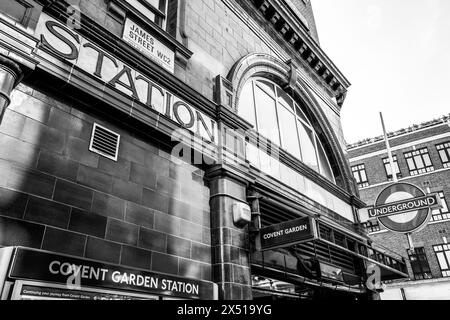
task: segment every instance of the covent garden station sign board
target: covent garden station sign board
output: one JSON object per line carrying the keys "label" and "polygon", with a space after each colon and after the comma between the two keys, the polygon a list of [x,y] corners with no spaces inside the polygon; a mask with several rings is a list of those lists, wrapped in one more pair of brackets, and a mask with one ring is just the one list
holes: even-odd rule
{"label": "covent garden station sign board", "polygon": [[440,199],[437,194],[426,194],[419,188],[411,184],[405,183],[396,183],[389,186],[382,191],[376,199],[375,206],[368,209],[369,219],[376,219],[389,230],[400,233],[406,234],[416,232],[423,228],[430,220],[432,210],[441,206]]}

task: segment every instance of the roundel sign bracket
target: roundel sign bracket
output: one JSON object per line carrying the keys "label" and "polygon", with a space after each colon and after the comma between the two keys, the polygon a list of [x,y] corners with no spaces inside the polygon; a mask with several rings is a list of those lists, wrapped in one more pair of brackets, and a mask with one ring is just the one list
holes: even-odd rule
{"label": "roundel sign bracket", "polygon": [[368,209],[369,219],[377,219],[383,226],[392,231],[405,234],[419,231],[422,228],[428,223],[431,217],[432,209],[441,207],[440,200],[438,194],[427,194],[418,187],[408,183],[395,183],[384,189],[378,196],[374,207]]}

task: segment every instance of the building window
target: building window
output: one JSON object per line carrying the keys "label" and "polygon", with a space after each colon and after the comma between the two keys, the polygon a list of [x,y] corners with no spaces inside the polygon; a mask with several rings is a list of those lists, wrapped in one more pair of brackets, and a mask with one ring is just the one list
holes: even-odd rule
{"label": "building window", "polygon": [[168,0],[125,0],[132,6],[137,9],[137,11],[156,24],[165,30],[166,28],[167,22]]}
{"label": "building window", "polygon": [[145,2],[149,7],[149,8],[152,13],[151,20],[161,27],[165,29],[166,22],[167,16],[167,1],[165,0],[144,0],[144,4]]}
{"label": "building window", "polygon": [[441,245],[435,246],[433,247],[437,257],[443,277],[450,277],[450,245],[448,244],[443,244],[445,245]]}
{"label": "building window", "polygon": [[428,152],[428,148],[425,148],[418,150],[406,153],[405,152],[405,157],[407,161],[409,169],[411,175],[416,175],[428,172],[435,171]]}
{"label": "building window", "polygon": [[429,265],[425,252],[424,248],[416,248],[413,250],[408,250],[409,259],[410,261],[415,280],[419,280],[430,279],[432,278],[432,274]]}
{"label": "building window", "polygon": [[437,149],[439,153],[441,160],[443,164],[444,168],[450,168],[450,142],[448,142],[443,144],[437,145]]}
{"label": "building window", "polygon": [[260,78],[256,78],[247,82],[243,88],[240,96],[238,114],[253,125],[260,134],[285,150],[301,161],[333,182],[335,182],[334,175],[324,147],[321,142],[305,112],[304,106],[297,103],[280,87],[274,83],[265,79]]}
{"label": "building window", "polygon": [[450,220],[450,214],[447,202],[445,196],[443,192],[439,192],[439,196],[443,207],[441,209],[437,209],[433,210],[432,215],[432,220],[433,222],[437,221]]}
{"label": "building window", "polygon": [[[392,181],[393,179],[393,177],[390,162],[389,158],[384,158],[383,161],[385,168],[386,173],[388,181]],[[397,156],[393,156],[394,165],[394,169],[398,179],[402,177],[398,163]]]}
{"label": "building window", "polygon": [[14,21],[17,22],[25,27],[27,27],[30,21],[31,16],[33,7],[28,3],[24,0],[9,0],[7,1],[0,1],[0,12],[2,13]]}
{"label": "building window", "polygon": [[352,167],[352,171],[357,183],[360,188],[364,188],[369,186],[369,184],[366,172],[365,165],[363,164],[361,165],[359,165]]}
{"label": "building window", "polygon": [[365,223],[364,222],[364,227],[365,227],[368,233],[375,233],[381,231],[381,227],[378,221],[379,220],[371,220]]}

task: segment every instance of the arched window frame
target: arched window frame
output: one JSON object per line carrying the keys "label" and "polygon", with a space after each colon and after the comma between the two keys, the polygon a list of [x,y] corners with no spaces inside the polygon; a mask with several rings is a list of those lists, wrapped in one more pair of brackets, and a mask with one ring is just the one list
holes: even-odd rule
{"label": "arched window frame", "polygon": [[[249,111],[243,109],[248,107],[240,104],[238,108],[238,114],[255,126],[257,132],[277,145],[282,149],[304,163],[304,158],[303,147],[300,140],[299,124],[302,125],[312,132],[312,143],[314,150],[314,155],[316,168],[310,165],[313,169],[336,184],[336,182],[331,165],[326,153],[325,149],[308,117],[302,109],[302,105],[297,102],[288,94],[275,82],[266,78],[257,76],[248,79],[243,88],[241,94],[245,92],[245,88],[250,84],[253,97],[251,100],[253,104],[253,119],[248,119],[242,111]],[[278,141],[274,141],[261,133],[262,129],[259,125],[256,88],[260,89],[275,101],[275,109]],[[280,108],[284,108],[294,115],[297,135],[297,140],[299,148],[299,154],[294,154],[292,150],[288,150],[286,140],[283,134],[280,121]],[[319,147],[328,168],[324,169],[319,153]],[[269,85],[273,88],[269,91]],[[326,173],[327,169],[329,174]]]}

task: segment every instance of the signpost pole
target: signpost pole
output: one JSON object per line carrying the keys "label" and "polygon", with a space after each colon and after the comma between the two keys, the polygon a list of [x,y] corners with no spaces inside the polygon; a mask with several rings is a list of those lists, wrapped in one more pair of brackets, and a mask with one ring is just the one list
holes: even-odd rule
{"label": "signpost pole", "polygon": [[394,183],[398,182],[398,179],[397,174],[395,170],[394,162],[392,152],[389,141],[387,133],[383,116],[382,112],[380,112],[380,116],[383,129],[384,136],[387,150],[389,158],[390,165]]}
{"label": "signpost pole", "polygon": [[415,251],[414,244],[412,238],[412,234],[410,233],[408,233],[407,236],[409,247],[409,248],[411,251]]}

